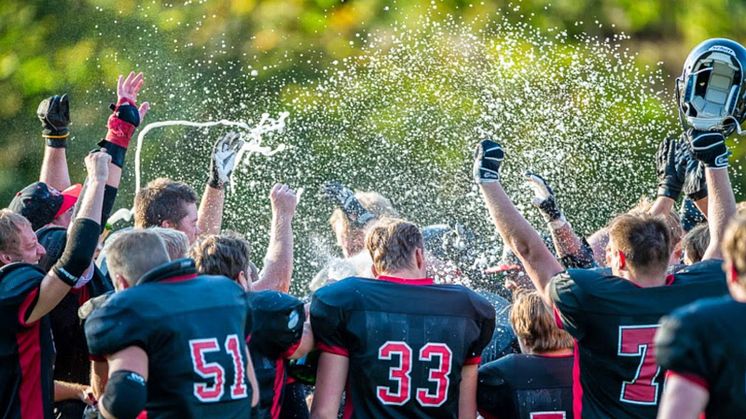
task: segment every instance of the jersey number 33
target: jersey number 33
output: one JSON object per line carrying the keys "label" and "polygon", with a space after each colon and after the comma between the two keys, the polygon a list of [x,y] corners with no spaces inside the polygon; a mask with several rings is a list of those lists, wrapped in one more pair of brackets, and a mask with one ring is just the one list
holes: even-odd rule
{"label": "jersey number 33", "polygon": [[428,371],[428,381],[434,383],[434,389],[421,388],[411,389],[411,374],[413,367],[413,350],[405,341],[387,341],[378,350],[378,360],[394,361],[389,370],[389,386],[376,386],[376,395],[379,401],[384,404],[401,406],[407,403],[411,398],[413,392],[418,403],[424,407],[439,407],[446,401],[450,382],[449,376],[452,368],[452,352],[446,344],[440,343],[428,343],[419,350],[417,357],[418,362],[436,363]]}

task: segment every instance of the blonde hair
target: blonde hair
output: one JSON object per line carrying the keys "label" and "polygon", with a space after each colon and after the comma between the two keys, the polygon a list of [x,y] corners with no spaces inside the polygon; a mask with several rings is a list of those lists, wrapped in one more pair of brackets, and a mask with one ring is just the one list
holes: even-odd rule
{"label": "blonde hair", "polygon": [[28,225],[31,229],[31,223],[23,216],[14,212],[9,209],[2,209],[0,212],[0,252],[16,255],[18,255],[19,246],[21,245],[21,239],[20,232],[23,226]]}
{"label": "blonde hair", "polygon": [[412,256],[417,248],[424,249],[424,240],[419,228],[414,224],[398,219],[384,219],[379,221],[371,228],[366,237],[366,247],[370,253],[374,266],[379,273],[386,272],[392,272],[404,268],[412,268]]}
{"label": "blonde hair", "polygon": [[147,229],[159,235],[164,242],[167,251],[171,260],[173,260],[186,257],[189,247],[188,237],[182,232],[174,229],[161,227],[151,227]]}
{"label": "blonde hair", "polygon": [[514,301],[510,313],[510,321],[517,337],[528,350],[538,353],[549,352],[573,347],[573,341],[571,336],[557,326],[553,317],[536,290],[530,291],[519,291],[514,296]]}
{"label": "blonde hair", "polygon": [[157,233],[149,230],[129,230],[116,235],[107,246],[107,266],[112,280],[117,275],[124,277],[131,286],[147,272],[161,265],[170,261],[168,253],[164,242]]}
{"label": "blonde hair", "polygon": [[724,259],[727,264],[732,264],[738,275],[739,279],[739,283],[742,287],[746,287],[746,216],[742,215],[737,215],[731,221],[725,233],[722,245],[722,251]]}

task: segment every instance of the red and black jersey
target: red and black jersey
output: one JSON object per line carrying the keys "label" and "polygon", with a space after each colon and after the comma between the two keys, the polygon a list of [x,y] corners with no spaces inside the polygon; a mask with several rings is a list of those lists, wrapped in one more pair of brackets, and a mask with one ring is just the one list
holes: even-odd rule
{"label": "red and black jersey", "polygon": [[654,339],[661,317],[700,298],[724,295],[727,291],[726,284],[720,261],[711,260],[698,263],[669,276],[666,286],[642,288],[628,280],[611,275],[607,270],[570,270],[555,277],[550,284],[550,293],[559,325],[576,339],[575,358],[574,417],[655,417],[663,387],[663,374],[655,359]]}
{"label": "red and black jersey", "polygon": [[484,365],[479,369],[478,404],[480,414],[487,419],[572,419],[572,375],[573,359],[572,355],[562,356],[512,354]]}
{"label": "red and black jersey", "polygon": [[380,276],[378,280],[351,278],[323,287],[314,294],[311,307],[311,321],[318,348],[323,351],[349,357],[349,365],[345,411],[345,417],[372,418],[411,418],[415,417],[454,418],[458,416],[458,401],[462,367],[468,364],[478,365],[482,351],[492,337],[495,321],[495,310],[486,300],[467,288],[457,285],[433,285],[432,279],[409,280]]}
{"label": "red and black jersey", "polygon": [[305,312],[303,302],[295,297],[275,291],[251,292],[249,299],[251,308],[252,324],[251,337],[249,343],[249,349],[260,390],[260,397],[258,406],[254,409],[252,418],[271,419],[279,419],[284,395],[284,389],[287,377],[287,369],[288,359],[297,349],[302,337],[305,318]]}
{"label": "red and black jersey", "polygon": [[247,294],[232,280],[221,276],[197,276],[193,260],[181,259],[156,269],[142,278],[139,285],[114,294],[90,314],[84,325],[90,353],[94,356],[106,356],[131,346],[138,346],[147,353],[149,362],[146,411],[148,418],[206,418],[210,417],[231,418],[248,418],[251,413],[251,388],[246,376],[247,361],[245,337],[251,326]]}
{"label": "red and black jersey", "polygon": [[679,375],[704,388],[709,392],[709,398],[705,413],[706,418],[731,418],[742,417],[746,411],[746,335],[743,328],[746,323],[746,303],[739,303],[728,296],[719,298],[703,300],[677,310],[663,320],[656,338],[656,357],[662,367],[668,369],[668,373]]}
{"label": "red and black jersey", "polygon": [[54,345],[52,339],[50,323],[47,316],[33,323],[27,323],[25,319],[38,298],[39,287],[45,275],[38,267],[23,263],[15,263],[4,266],[0,270],[0,334],[0,417],[12,419],[52,419],[53,381]]}

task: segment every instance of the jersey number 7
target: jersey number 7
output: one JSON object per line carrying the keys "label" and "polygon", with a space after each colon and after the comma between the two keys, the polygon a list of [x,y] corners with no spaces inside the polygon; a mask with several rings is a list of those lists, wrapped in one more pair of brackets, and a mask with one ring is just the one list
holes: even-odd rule
{"label": "jersey number 7", "polygon": [[[411,372],[413,367],[412,350],[408,344],[402,341],[388,341],[378,349],[378,360],[392,360],[395,355],[398,359],[398,366],[392,366],[389,370],[389,379],[396,383],[392,386],[377,386],[376,391],[378,400],[382,403],[388,405],[404,405],[411,399]],[[428,381],[435,383],[435,393],[426,388],[416,388],[416,399],[422,407],[439,407],[446,401],[450,382],[449,375],[451,371],[452,352],[446,344],[440,343],[428,343],[419,350],[419,361],[430,362],[437,358],[438,362],[437,368],[428,369]]]}
{"label": "jersey number 7", "polygon": [[[202,381],[194,383],[194,397],[203,402],[215,402],[220,401],[224,393],[225,379],[225,369],[219,362],[206,362],[204,354],[221,351],[216,337],[208,339],[193,339],[189,341],[190,351],[195,372],[204,379],[212,381],[212,385]],[[225,350],[231,357],[234,372],[233,383],[230,387],[230,399],[239,399],[248,397],[243,355],[244,347],[236,334],[226,336],[225,345]]]}
{"label": "jersey number 7", "polygon": [[618,355],[628,357],[641,357],[634,378],[630,381],[623,381],[621,390],[620,401],[640,405],[657,405],[659,384],[655,382],[660,372],[660,368],[657,364],[655,358],[654,337],[659,325],[646,325],[642,326],[619,326],[619,335]]}

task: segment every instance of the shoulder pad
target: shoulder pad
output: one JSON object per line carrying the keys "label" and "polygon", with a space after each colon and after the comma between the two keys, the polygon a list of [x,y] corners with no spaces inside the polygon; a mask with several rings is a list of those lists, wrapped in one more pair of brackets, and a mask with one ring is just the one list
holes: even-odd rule
{"label": "shoulder pad", "polygon": [[25,263],[13,263],[0,268],[0,304],[14,304],[19,303],[32,289],[37,288],[46,274],[37,266]]}
{"label": "shoulder pad", "polygon": [[275,291],[263,291],[250,294],[249,299],[252,317],[252,326],[250,346],[253,349],[273,358],[278,358],[298,343],[302,337],[305,314],[303,302],[295,297]]}

